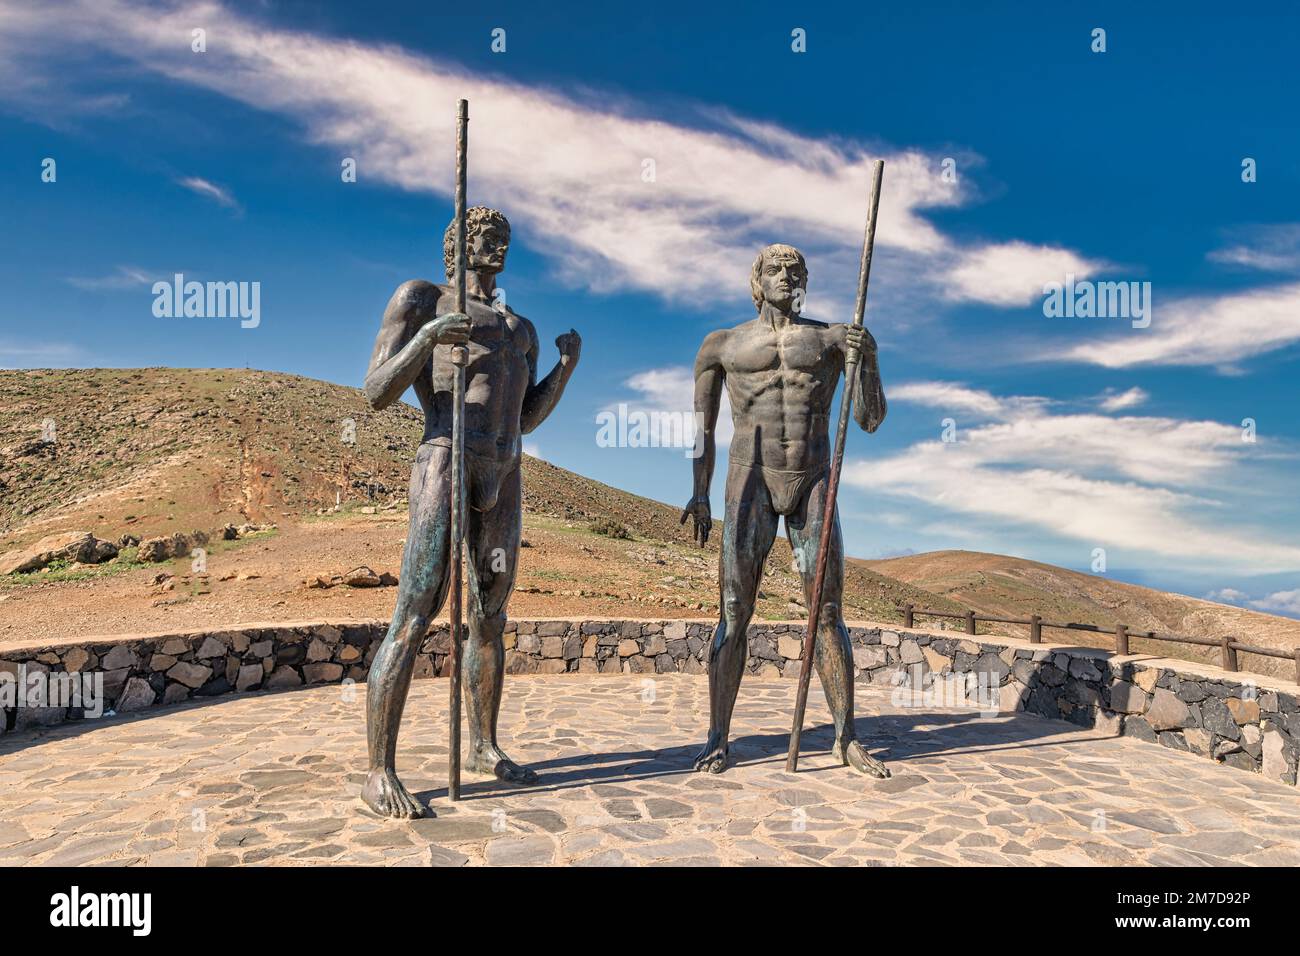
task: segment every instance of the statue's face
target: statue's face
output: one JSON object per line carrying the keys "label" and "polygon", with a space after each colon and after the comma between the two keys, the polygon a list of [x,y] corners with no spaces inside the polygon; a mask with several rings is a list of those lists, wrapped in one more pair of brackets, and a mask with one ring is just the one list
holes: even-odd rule
{"label": "statue's face", "polygon": [[760,283],[764,299],[779,309],[787,310],[793,305],[796,289],[805,289],[807,277],[804,269],[797,259],[781,256],[773,257],[765,256],[760,275]]}
{"label": "statue's face", "polygon": [[500,273],[504,268],[509,242],[503,230],[489,223],[473,230],[467,238],[466,244],[467,269],[477,273]]}

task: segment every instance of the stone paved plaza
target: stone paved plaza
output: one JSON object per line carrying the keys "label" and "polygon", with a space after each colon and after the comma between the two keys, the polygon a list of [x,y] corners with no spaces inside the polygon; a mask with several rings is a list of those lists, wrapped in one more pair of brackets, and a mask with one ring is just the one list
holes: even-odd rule
{"label": "stone paved plaza", "polygon": [[890,781],[865,780],[831,764],[825,704],[814,679],[799,774],[785,774],[784,759],[795,681],[751,678],[743,683],[733,729],[733,768],[720,777],[695,774],[689,767],[707,728],[707,682],[704,676],[569,675],[508,677],[502,716],[503,742],[511,755],[542,773],[538,785],[513,790],[469,774],[458,806],[445,800],[447,682],[438,679],[414,682],[399,750],[401,776],[437,811],[437,818],[410,822],[380,820],[357,800],[364,764],[364,684],[250,694],[109,719],[58,725],[0,738],[0,864],[210,865],[318,863],[428,865],[495,864],[673,865],[800,864],[1099,865],[1300,864],[1300,797],[1295,788],[1220,767],[1193,755],[1022,713],[992,717],[938,707],[894,708],[888,687],[859,685],[859,731],[894,770]]}

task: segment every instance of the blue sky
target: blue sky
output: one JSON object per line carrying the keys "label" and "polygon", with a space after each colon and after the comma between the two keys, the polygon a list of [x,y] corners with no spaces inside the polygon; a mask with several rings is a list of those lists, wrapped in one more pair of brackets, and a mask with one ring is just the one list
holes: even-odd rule
{"label": "blue sky", "polygon": [[[690,408],[689,366],[705,333],[752,317],[747,268],[762,244],[791,241],[809,256],[809,314],[836,322],[849,319],[871,160],[888,163],[867,321],[879,343],[890,415],[877,435],[851,434],[841,510],[850,552],[864,557],[955,547],[1016,554],[1087,571],[1102,547],[1108,576],[1300,615],[1300,511],[1295,478],[1300,439],[1300,137],[1291,100],[1300,19],[1284,7],[1132,4],[906,5],[906,9],[758,4],[712,11],[697,5],[501,5],[489,13],[451,14],[428,4],[50,2],[0,3],[0,197],[7,251],[0,259],[0,366],[246,366],[280,370],[359,385],[386,298],[401,280],[441,274],[441,234],[449,217],[455,99],[471,100],[470,200],[501,207],[515,228],[504,286],[510,305],[537,324],[549,368],[555,335],[573,325],[585,338],[582,362],[562,405],[529,444],[554,463],[674,504],[690,497],[690,464],[679,450],[598,448],[596,415],[622,401],[641,410]],[[234,319],[154,317],[151,284],[179,272],[198,280],[261,282],[261,324],[245,330]],[[1151,283],[1150,327],[1126,319],[1046,317],[1044,285],[1077,280]],[[358,161],[355,184],[339,175],[345,157]],[[42,182],[43,159],[56,160],[56,181]],[[806,31],[806,53],[791,50],[794,29]],[[192,30],[205,30],[206,52],[192,51]],[[1105,29],[1105,52],[1092,52],[1094,28]],[[505,52],[491,50],[495,28],[505,30]],[[1255,420],[1255,441],[1243,441],[1243,419]]]}

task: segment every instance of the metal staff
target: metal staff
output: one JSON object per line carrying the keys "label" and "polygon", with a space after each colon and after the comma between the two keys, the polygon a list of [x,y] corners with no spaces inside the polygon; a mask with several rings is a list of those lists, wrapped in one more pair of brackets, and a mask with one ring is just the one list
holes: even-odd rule
{"label": "metal staff", "polygon": [[[449,600],[450,636],[449,778],[448,795],[453,802],[460,799],[462,660],[462,558],[464,531],[464,414],[465,370],[468,360],[466,345],[454,344],[449,351],[454,368],[452,435],[450,544],[450,596]],[[466,308],[466,260],[467,220],[466,189],[468,102],[462,98],[458,103],[456,153],[454,286],[456,312],[464,314]]]}
{"label": "metal staff", "polygon": [[[812,668],[831,539],[835,530],[836,500],[845,447],[847,428],[853,401],[853,384],[860,358],[858,351],[851,351],[847,357],[845,368],[845,392],[842,400],[828,485],[809,608],[809,614],[803,649],[793,723],[789,741],[786,770],[793,773],[797,768],[800,741]],[[880,159],[874,165],[870,202],[861,258],[859,278],[853,325],[860,329],[863,324],[884,164]]]}

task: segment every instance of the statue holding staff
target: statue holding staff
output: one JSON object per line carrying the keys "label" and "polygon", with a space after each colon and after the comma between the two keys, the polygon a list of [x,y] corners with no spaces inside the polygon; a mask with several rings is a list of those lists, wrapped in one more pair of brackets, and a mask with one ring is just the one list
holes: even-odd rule
{"label": "statue holding staff", "polygon": [[[369,671],[367,698],[368,773],[361,797],[377,814],[403,818],[421,817],[428,811],[398,779],[395,768],[396,741],[416,657],[449,591],[454,391],[456,372],[452,348],[465,347],[463,419],[468,632],[465,653],[466,698],[469,738],[465,769],[523,785],[537,780],[536,774],[507,757],[497,741],[497,723],[503,685],[505,607],[514,585],[521,533],[520,436],[536,429],[557,405],[580,356],[581,338],[573,329],[556,339],[560,362],[538,382],[539,342],[533,324],[493,298],[510,243],[510,224],[499,211],[480,206],[465,210],[466,311],[456,311],[454,287],[415,279],[398,286],[385,311],[365,382],[365,393],[372,407],[380,410],[396,401],[412,385],[425,415],[425,429],[411,473],[409,496],[410,517],[394,616]],[[455,272],[455,220],[445,235],[444,256],[448,280]]]}
{"label": "statue holding staff", "polygon": [[790,245],[775,244],[761,250],[751,270],[751,293],[759,315],[752,321],[708,334],[698,353],[695,368],[695,410],[702,429],[702,453],[694,461],[694,495],[682,513],[682,522],[692,518],[695,540],[703,546],[712,528],[709,494],[716,454],[715,431],[723,387],[727,389],[735,426],[725,487],[725,513],[720,560],[720,616],[709,652],[710,728],[707,742],[694,763],[698,771],[720,773],[728,766],[730,721],[748,656],[747,629],[753,614],[763,569],[782,517],[810,608],[818,549],[824,533],[829,535],[814,660],[832,715],[835,730],[834,757],[861,773],[886,777],[889,771],[860,744],[854,732],[852,652],[840,605],[843,586],[843,546],[837,517],[824,527],[832,459],[828,428],[837,383],[847,367],[850,371],[854,419],[866,432],[875,432],[887,413],[873,337],[858,324],[825,324],[799,315],[808,275],[803,255]]}

